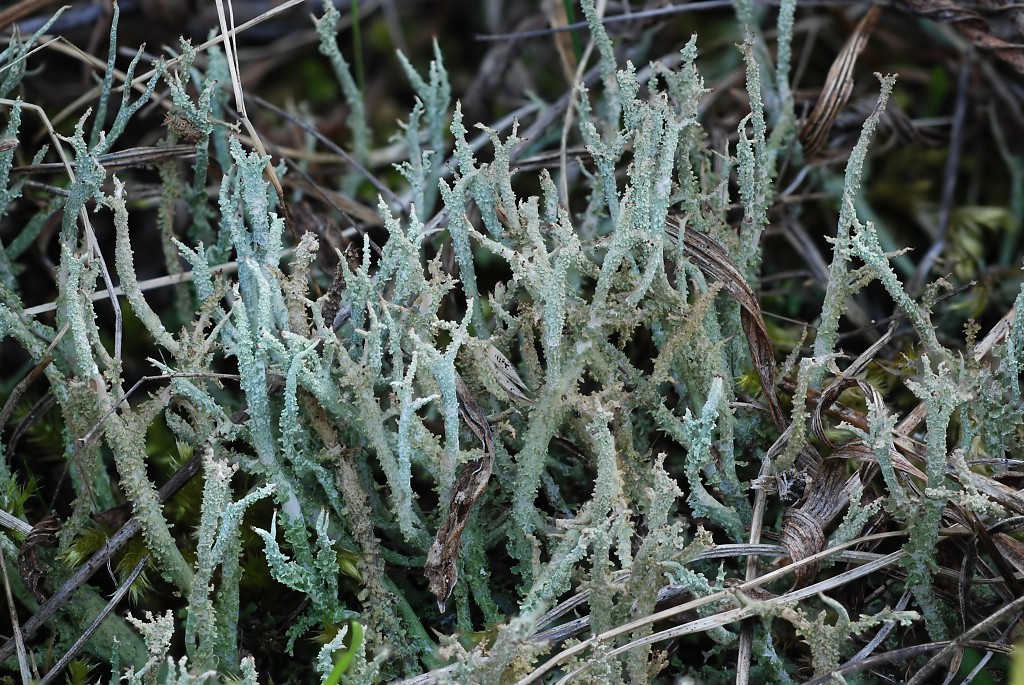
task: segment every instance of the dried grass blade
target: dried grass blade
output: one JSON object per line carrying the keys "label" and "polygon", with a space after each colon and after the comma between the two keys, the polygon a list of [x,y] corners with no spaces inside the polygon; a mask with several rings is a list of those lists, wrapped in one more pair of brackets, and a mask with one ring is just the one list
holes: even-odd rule
{"label": "dried grass blade", "polygon": [[[97,162],[103,166],[107,171],[116,171],[134,167],[140,167],[154,164],[171,159],[191,157],[195,155],[195,145],[177,145],[169,147],[136,147],[101,155],[97,158]],[[64,163],[54,162],[20,166],[12,169],[11,173],[16,175],[21,174],[57,173],[65,171]]]}
{"label": "dried grass blade", "polygon": [[853,86],[852,73],[858,57],[863,50],[877,20],[881,10],[879,5],[873,5],[863,17],[835,59],[827,75],[824,87],[799,136],[806,158],[813,159],[823,148],[836,117],[847,102],[852,92]]}
{"label": "dried grass blade", "polygon": [[950,642],[937,654],[933,657],[908,681],[907,685],[922,685],[927,682],[934,671],[949,660],[956,651],[967,645],[974,636],[988,629],[995,627],[997,623],[1005,617],[1014,615],[1024,609],[1024,596],[1021,596],[997,611]]}
{"label": "dried grass blade", "polygon": [[[843,446],[830,456],[830,460],[836,458],[849,459],[856,459],[866,463],[877,464],[877,458],[868,446],[859,439]],[[897,450],[893,447],[890,451],[889,457],[894,469],[919,479],[926,483],[928,477],[917,468]]]}
{"label": "dried grass blade", "polygon": [[[817,563],[823,559],[847,549],[873,541],[887,538],[904,537],[904,533],[891,533],[887,532],[865,536],[836,546],[783,568],[777,569],[753,580],[744,582],[730,590],[713,593],[629,622],[611,629],[586,641],[574,645],[553,656],[526,676],[517,681],[514,685],[530,685],[556,666],[569,660],[596,644],[610,644],[611,640],[634,631],[640,627],[678,616],[695,609],[725,599],[739,591],[745,592],[752,588],[760,587],[796,570],[801,566]],[[826,592],[838,586],[892,565],[906,554],[901,550],[872,560],[864,565],[798,590],[793,590],[766,603],[789,605],[820,592]],[[604,655],[608,659],[623,651],[712,627],[705,624],[698,628],[693,626],[708,620],[701,620],[651,635],[642,640],[631,643]],[[730,618],[726,623],[746,618],[753,613],[742,610],[732,610],[738,614]]]}
{"label": "dried grass blade", "polygon": [[0,570],[2,577],[13,632],[13,637],[8,641],[15,643],[17,651],[19,668],[22,682],[27,683],[33,682],[32,674],[28,661],[28,655],[24,640],[25,634],[19,621],[9,580],[7,569],[7,563],[2,551],[0,549]]}
{"label": "dried grass blade", "polygon": [[990,534],[985,525],[978,517],[976,513],[957,505],[949,505],[964,518],[967,524],[975,533],[977,539],[971,541],[975,549],[979,539],[988,552],[1004,581],[1009,592],[1003,596],[1006,601],[1016,597],[1024,596],[1024,586],[1014,573],[1015,569],[1020,570],[1016,563],[1021,548],[1019,542],[1015,546],[1007,545],[1004,540],[1002,545],[997,542],[996,537]]}
{"label": "dried grass blade", "polygon": [[[602,656],[607,659],[639,647],[719,627],[757,615],[763,608],[757,605],[791,606],[800,600],[868,575],[897,562],[904,555],[902,551],[892,553],[875,561],[819,582],[806,588],[761,601],[749,599],[739,602],[742,606],[687,622],[682,625],[657,632],[613,649]],[[626,631],[620,626],[592,638],[588,643],[602,643]],[[735,597],[742,596],[750,598],[746,591],[764,580],[738,584],[728,593]],[[570,672],[558,681],[558,685],[565,683],[591,666],[594,661],[587,661],[584,665]],[[527,678],[521,680],[515,685],[526,685],[540,669]]]}
{"label": "dried grass blade", "polygon": [[22,0],[0,13],[0,30],[4,30],[11,24],[25,17],[36,13],[48,6],[56,3],[56,0]]}
{"label": "dried grass blade", "polygon": [[567,83],[572,84],[577,67],[577,63],[572,33],[564,29],[570,24],[566,9],[566,4],[561,0],[544,0],[543,5],[544,12],[552,29],[562,29],[550,35],[557,53],[562,71]]}
{"label": "dried grass blade", "polygon": [[721,283],[723,287],[741,306],[741,324],[747,339],[753,363],[773,421],[780,430],[784,430],[788,422],[775,390],[775,361],[773,349],[756,296],[746,282],[742,274],[732,263],[725,248],[709,237],[694,230],[686,230],[679,217],[669,216],[666,222],[666,233],[675,239],[682,233],[687,257],[710,279]]}
{"label": "dried grass blade", "polygon": [[149,560],[148,553],[137,564],[131,573],[119,587],[100,613],[96,617],[86,630],[76,641],[72,646],[38,683],[38,685],[47,685],[53,682],[91,638],[99,628],[103,621],[120,602],[145,568]]}

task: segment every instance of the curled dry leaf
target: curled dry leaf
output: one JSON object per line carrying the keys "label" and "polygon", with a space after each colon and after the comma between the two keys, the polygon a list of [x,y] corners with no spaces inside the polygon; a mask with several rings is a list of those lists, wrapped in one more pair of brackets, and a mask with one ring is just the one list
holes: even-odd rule
{"label": "curled dry leaf", "polygon": [[[861,485],[858,474],[846,476],[846,460],[875,461],[874,453],[859,439],[839,447],[824,463],[810,445],[804,446],[796,465],[805,472],[815,474],[802,500],[784,513],[782,541],[792,560],[797,561],[824,550],[825,531],[848,504],[850,495]],[[789,423],[775,390],[775,357],[756,297],[737,268],[732,264],[725,249],[714,240],[696,231],[685,231],[685,219],[670,216],[666,224],[666,232],[677,240],[682,232],[684,249],[688,258],[712,281],[719,282],[741,307],[741,323],[748,342],[752,360],[773,421],[782,433],[789,429]],[[833,445],[827,438],[822,417],[847,387],[859,386],[871,400],[882,401],[871,384],[844,375],[826,389],[819,398],[811,417],[814,433],[826,444]],[[863,354],[846,370],[849,375],[859,373],[891,336],[891,330]],[[890,456],[896,469],[923,479],[924,475],[892,446]],[[804,586],[817,572],[817,566],[805,566],[795,575],[794,587]]]}
{"label": "curled dry leaf", "polygon": [[775,391],[775,363],[773,350],[756,296],[747,284],[742,274],[732,263],[725,248],[713,239],[694,230],[686,230],[686,218],[669,215],[666,221],[666,233],[676,241],[683,234],[683,248],[687,256],[705,275],[709,280],[721,283],[723,287],[741,307],[741,324],[750,349],[752,360],[773,421],[781,430],[785,428],[787,420]]}
{"label": "curled dry leaf", "polygon": [[488,345],[486,353],[488,365],[501,388],[508,394],[510,398],[521,400],[529,403],[531,401],[525,393],[529,389],[522,380],[514,366],[499,350],[492,345]]}
{"label": "curled dry leaf", "polygon": [[[886,332],[881,336],[867,349],[855,359],[832,385],[837,385],[860,374],[866,369],[870,362],[874,361],[877,355],[892,339],[897,327],[894,320],[889,326]],[[833,387],[828,387],[819,400],[818,409],[818,414],[832,406],[846,386],[838,390]],[[881,399],[872,386],[864,385],[863,388],[866,394],[879,400]]]}
{"label": "curled dry leaf", "polygon": [[[741,325],[748,344],[752,361],[772,420],[781,433],[786,430],[789,422],[776,392],[775,358],[773,349],[756,295],[747,284],[742,274],[732,263],[725,248],[713,239],[694,230],[686,230],[686,217],[669,216],[666,221],[666,233],[676,241],[682,233],[684,253],[709,281],[721,283],[723,288],[740,306]],[[811,446],[806,446],[797,458],[798,467],[806,471],[814,471],[821,459]]]}
{"label": "curled dry leaf", "polygon": [[[859,379],[844,377],[831,384],[820,396],[812,414],[812,430],[817,438],[828,445],[834,446],[827,435],[823,417],[835,403],[842,392],[851,387],[857,387],[864,393],[868,402],[884,409],[884,400],[872,385]],[[858,439],[844,444],[832,457],[847,459],[855,458],[865,462],[877,463],[877,459],[873,451],[862,440]],[[927,476],[910,462],[905,456],[896,449],[895,443],[890,443],[889,454],[893,467],[897,470],[920,479],[927,484]]]}
{"label": "curled dry leaf", "polygon": [[61,527],[56,516],[50,515],[37,522],[24,540],[18,559],[18,570],[24,584],[38,601],[42,603],[46,599],[39,589],[40,585],[46,577],[46,569],[38,557],[38,548],[57,546],[57,533]]}
{"label": "curled dry leaf", "polygon": [[444,613],[447,601],[453,591],[458,575],[457,564],[461,537],[474,507],[486,490],[492,471],[494,451],[491,429],[483,412],[460,376],[456,373],[456,390],[460,415],[470,429],[480,441],[484,452],[483,456],[466,465],[457,478],[450,495],[447,514],[427,555],[424,571],[430,592],[437,597],[439,610]]}

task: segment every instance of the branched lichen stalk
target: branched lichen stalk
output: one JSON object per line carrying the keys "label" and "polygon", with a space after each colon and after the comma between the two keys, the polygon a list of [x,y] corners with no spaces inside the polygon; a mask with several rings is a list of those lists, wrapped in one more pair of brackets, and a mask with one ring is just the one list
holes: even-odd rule
{"label": "branched lichen stalk", "polygon": [[[863,124],[861,133],[847,163],[844,187],[836,236],[833,242],[835,246],[833,260],[829,268],[828,282],[814,345],[813,356],[821,358],[834,350],[838,336],[839,320],[846,306],[846,301],[851,293],[847,288],[849,243],[857,220],[854,207],[854,200],[862,185],[863,168],[869,145],[895,83],[895,76],[880,77],[881,90],[876,108]],[[812,379],[812,385],[817,385],[821,376],[820,370]]]}

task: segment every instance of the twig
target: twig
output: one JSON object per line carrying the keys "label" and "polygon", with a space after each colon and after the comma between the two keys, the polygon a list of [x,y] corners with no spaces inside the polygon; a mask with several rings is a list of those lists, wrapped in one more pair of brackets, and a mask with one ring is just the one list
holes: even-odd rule
{"label": "twig", "polygon": [[[72,594],[90,579],[94,573],[105,566],[115,553],[141,531],[141,524],[137,518],[133,517],[105,542],[103,546],[75,571],[71,576],[25,623],[22,629],[25,636],[30,636],[47,620],[71,599]],[[200,469],[202,464],[201,455],[196,454],[187,462],[158,490],[157,497],[159,503],[164,503],[180,490]],[[0,649],[0,662],[6,661],[15,650],[15,641],[12,637]]]}
{"label": "twig", "polygon": [[[917,645],[888,652],[857,662],[850,662],[844,665],[839,669],[805,682],[801,685],[823,685],[834,682],[837,676],[856,673],[876,667],[892,663],[908,663],[920,656],[944,647],[949,641],[936,642]],[[967,646],[972,643],[968,642],[962,646]]]}
{"label": "twig", "polygon": [[928,676],[937,668],[947,661],[952,656],[954,651],[961,648],[975,635],[994,626],[1000,619],[1007,615],[1024,609],[1024,596],[1021,596],[994,613],[986,619],[980,622],[950,642],[937,654],[933,657],[908,681],[907,685],[920,685],[927,681]]}
{"label": "twig", "polygon": [[115,593],[89,626],[70,648],[44,677],[36,685],[47,685],[53,681],[84,646],[100,626],[102,622],[118,604],[144,569],[149,559],[148,553],[141,559],[127,579],[120,586]]}
{"label": "twig", "polygon": [[238,380],[239,376],[235,374],[227,374],[208,372],[175,372],[173,373],[161,374],[142,377],[114,403],[106,414],[100,418],[88,433],[78,440],[79,448],[87,446],[96,432],[100,429],[105,422],[116,410],[124,402],[144,383],[155,380],[162,380],[176,378],[212,378]]}
{"label": "twig", "polygon": [[[169,275],[141,281],[138,284],[141,292],[186,282],[193,280],[194,276],[192,271]],[[24,309],[24,316],[33,316],[56,309],[56,301]],[[238,264],[235,260],[210,268],[210,274],[228,274],[233,273],[237,270]],[[89,295],[90,300],[97,301],[110,298],[110,290],[100,290]],[[282,251],[282,259],[286,258],[295,252],[293,247]],[[123,292],[120,287],[115,287],[113,291],[114,298],[122,296]]]}
{"label": "twig", "polygon": [[57,334],[44,353],[40,361],[25,378],[20,381],[11,392],[0,413],[0,431],[6,425],[17,404],[27,390],[44,371],[52,361],[52,351],[67,332],[69,324],[66,323]]}
{"label": "twig", "polygon": [[[753,634],[754,622],[748,620],[743,623],[740,632],[737,659],[736,685],[747,685],[749,680],[753,641]],[[767,503],[767,491],[764,487],[755,489],[755,499],[752,516],[749,540],[750,545],[759,545],[763,525],[764,515]],[[748,555],[746,562],[745,581],[749,582],[756,578],[758,569],[758,561],[756,556]],[[763,482],[771,472],[772,460],[766,456],[762,461],[758,479]]]}
{"label": "twig", "polygon": [[389,202],[397,205],[401,205],[401,200],[392,190],[382,183],[379,179],[339,146],[322,134],[314,127],[264,99],[258,96],[251,95],[247,97],[260,106],[274,113],[288,121],[298,126],[315,138],[326,147],[341,157],[372,184],[377,191],[387,198]]}
{"label": "twig", "polygon": [[5,594],[12,624],[14,636],[9,642],[14,642],[17,650],[19,666],[22,682],[27,685],[33,681],[32,674],[28,664],[27,653],[24,643],[24,635],[18,619],[13,597],[11,592],[6,560],[0,548],[0,568],[3,578]]}

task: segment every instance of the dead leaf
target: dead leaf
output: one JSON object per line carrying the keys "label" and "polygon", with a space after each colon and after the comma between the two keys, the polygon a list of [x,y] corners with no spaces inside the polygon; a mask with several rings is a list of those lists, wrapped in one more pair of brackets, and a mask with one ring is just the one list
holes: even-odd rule
{"label": "dead leaf", "polygon": [[852,75],[857,59],[865,46],[881,10],[879,5],[873,5],[863,17],[836,57],[827,75],[823,89],[816,103],[799,134],[805,157],[810,160],[818,156],[827,141],[828,135],[837,116],[849,99],[853,89],[853,80]]}
{"label": "dead leaf", "polygon": [[457,565],[461,537],[474,507],[486,490],[492,471],[494,451],[492,435],[486,417],[460,376],[456,373],[456,391],[460,414],[470,429],[481,442],[484,452],[483,456],[467,464],[457,478],[452,490],[448,505],[448,512],[427,555],[424,571],[430,592],[437,597],[439,610],[444,613],[447,601],[453,591],[458,575]]}

